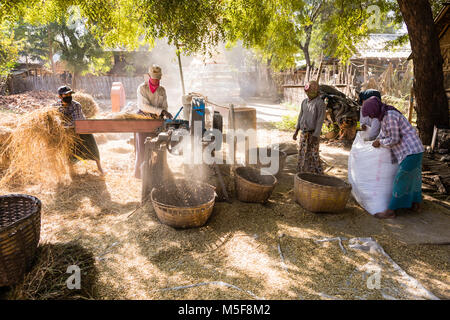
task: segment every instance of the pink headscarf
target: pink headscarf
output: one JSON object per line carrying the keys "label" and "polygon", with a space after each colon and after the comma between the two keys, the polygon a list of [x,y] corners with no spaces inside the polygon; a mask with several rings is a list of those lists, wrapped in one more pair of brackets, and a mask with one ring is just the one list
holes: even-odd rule
{"label": "pink headscarf", "polygon": [[388,111],[393,110],[402,113],[394,107],[393,106],[389,106],[381,102],[381,101],[378,97],[374,96],[368,99],[363,103],[362,110],[362,116],[365,117],[369,116],[371,118],[378,118],[381,122]]}
{"label": "pink headscarf", "polygon": [[149,88],[152,93],[155,93],[158,88],[160,85],[160,80],[158,79],[154,79],[150,78],[149,81]]}

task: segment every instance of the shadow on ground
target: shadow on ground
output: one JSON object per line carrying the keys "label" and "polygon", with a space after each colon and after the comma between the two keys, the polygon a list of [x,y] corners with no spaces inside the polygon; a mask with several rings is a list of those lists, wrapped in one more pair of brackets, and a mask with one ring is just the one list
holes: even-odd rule
{"label": "shadow on ground", "polygon": [[[97,275],[97,271],[93,254],[83,246],[76,242],[69,242],[67,243],[43,244],[39,246],[37,255],[32,269],[25,275],[23,280],[14,286],[7,288],[0,288],[0,299],[25,300],[54,300],[93,299],[97,298],[96,289]],[[80,267],[81,277],[81,289],[68,289],[66,282],[71,275],[67,272],[67,268],[72,265]]]}

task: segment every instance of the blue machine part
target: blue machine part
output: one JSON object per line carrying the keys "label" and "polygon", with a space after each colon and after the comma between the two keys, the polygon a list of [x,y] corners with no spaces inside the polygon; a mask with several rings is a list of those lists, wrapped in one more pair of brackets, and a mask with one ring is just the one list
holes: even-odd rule
{"label": "blue machine part", "polygon": [[201,98],[193,98],[192,103],[192,110],[196,111],[196,113],[203,117],[205,114],[205,103],[203,99]]}
{"label": "blue machine part", "polygon": [[183,109],[183,107],[181,107],[173,119],[167,119],[166,118],[165,123],[177,123],[178,120],[177,119],[179,115]]}
{"label": "blue machine part", "polygon": [[191,104],[192,109],[190,121],[191,134],[193,134],[194,126],[193,124],[198,121],[201,121],[202,125],[202,134],[206,131],[205,126],[205,120],[206,110],[204,98],[194,97]]}

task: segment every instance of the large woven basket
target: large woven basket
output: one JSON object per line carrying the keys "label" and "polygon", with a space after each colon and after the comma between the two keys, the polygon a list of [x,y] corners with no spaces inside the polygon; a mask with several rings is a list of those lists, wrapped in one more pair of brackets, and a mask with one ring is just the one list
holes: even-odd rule
{"label": "large woven basket", "polygon": [[41,211],[41,201],[33,196],[12,194],[14,195],[0,196],[0,287],[13,285],[22,279],[24,275],[30,268],[35,257],[40,237]]}
{"label": "large woven basket", "polygon": [[[286,164],[287,154],[287,153],[283,151],[278,149],[279,155],[279,160],[278,158],[279,163],[278,170],[272,174],[278,177],[284,169]],[[255,152],[256,150],[257,156],[257,163],[255,164],[251,164],[252,167],[259,168],[267,169],[270,168],[271,164],[267,165],[262,164],[260,159],[259,154],[261,148],[257,148],[255,149],[251,149],[250,152]],[[271,155],[272,149],[268,148],[267,151],[267,155],[270,159]]]}
{"label": "large woven basket", "polygon": [[262,175],[261,170],[249,167],[241,167],[236,169],[236,191],[239,201],[251,203],[266,203],[269,199],[277,183],[276,177],[272,175]]}
{"label": "large woven basket", "polygon": [[208,199],[203,203],[192,207],[168,205],[158,198],[159,188],[153,188],[151,195],[151,200],[157,216],[160,221],[165,224],[175,228],[196,228],[205,225],[212,213],[214,207],[216,195],[214,187],[206,183],[194,182],[189,182],[191,187],[194,185],[198,185],[205,193],[205,199]]}
{"label": "large woven basket", "polygon": [[302,207],[311,212],[319,213],[320,212],[324,212],[335,213],[344,210],[348,201],[351,191],[351,185],[340,179],[335,177],[306,173],[300,173],[295,176],[294,189],[295,199]]}

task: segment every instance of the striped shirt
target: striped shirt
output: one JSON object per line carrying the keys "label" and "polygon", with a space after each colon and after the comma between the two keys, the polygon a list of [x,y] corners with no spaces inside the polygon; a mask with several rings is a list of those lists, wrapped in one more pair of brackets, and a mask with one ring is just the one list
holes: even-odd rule
{"label": "striped shirt", "polygon": [[424,152],[424,147],[416,131],[404,116],[400,113],[391,109],[385,115],[381,124],[380,142],[383,147],[391,148],[391,153],[393,157],[393,163],[401,163],[407,156]]}
{"label": "striped shirt", "polygon": [[74,121],[77,120],[85,120],[85,117],[83,113],[81,105],[79,102],[72,100],[71,104],[67,105],[68,106],[63,106],[61,101],[58,104],[59,108],[58,109],[63,115],[65,117],[67,126],[74,126]]}

